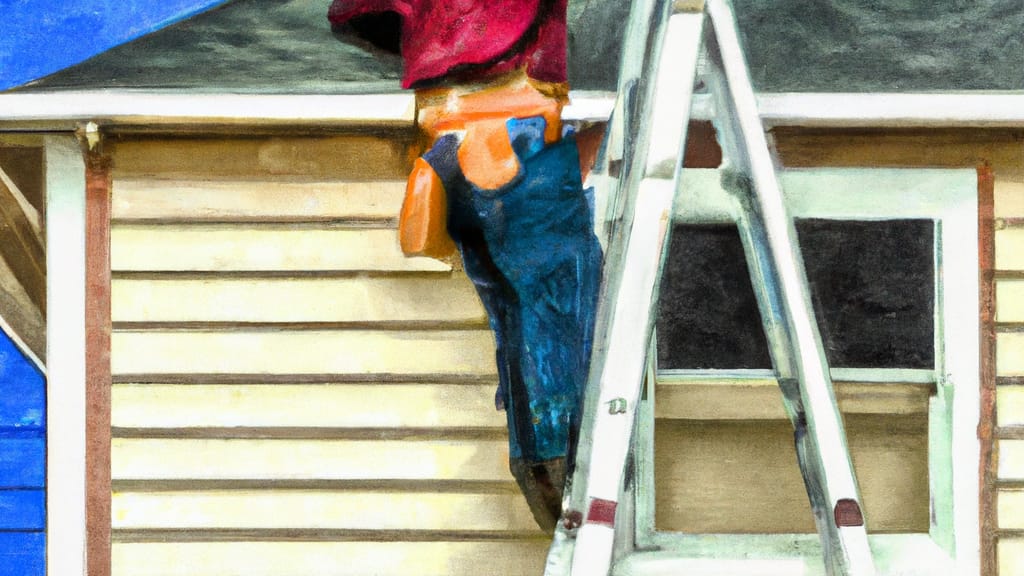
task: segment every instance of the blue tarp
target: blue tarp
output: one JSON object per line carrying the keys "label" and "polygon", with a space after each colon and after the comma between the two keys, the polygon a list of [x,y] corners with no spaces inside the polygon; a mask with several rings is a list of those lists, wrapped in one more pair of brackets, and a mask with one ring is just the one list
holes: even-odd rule
{"label": "blue tarp", "polygon": [[68,67],[111,48],[224,2],[219,0],[0,0],[4,33],[0,35],[0,90],[10,88]]}
{"label": "blue tarp", "polygon": [[45,429],[46,392],[44,376],[4,332],[0,329],[0,576],[42,576],[45,572],[45,470],[46,452]]}

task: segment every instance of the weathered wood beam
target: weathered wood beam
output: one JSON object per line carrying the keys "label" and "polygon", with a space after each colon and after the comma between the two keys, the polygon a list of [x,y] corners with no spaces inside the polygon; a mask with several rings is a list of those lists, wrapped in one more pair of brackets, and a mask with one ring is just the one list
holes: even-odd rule
{"label": "weathered wood beam", "polygon": [[41,239],[39,217],[38,213],[27,201],[14,184],[0,168],[0,256],[14,275],[14,279],[22,286],[33,304],[45,317],[46,305],[45,299],[46,289],[45,252]]}

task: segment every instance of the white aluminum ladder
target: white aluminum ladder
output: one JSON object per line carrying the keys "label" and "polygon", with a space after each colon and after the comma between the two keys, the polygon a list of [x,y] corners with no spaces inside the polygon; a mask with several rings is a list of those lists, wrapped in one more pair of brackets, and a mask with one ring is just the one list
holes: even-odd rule
{"label": "white aluminum ladder", "polygon": [[[574,474],[567,489],[567,509],[549,552],[545,576],[605,576],[611,571],[620,502],[653,329],[659,285],[682,168],[690,106],[702,48],[709,68],[700,76],[713,96],[717,133],[723,149],[723,186],[738,196],[741,211],[737,221],[785,407],[795,429],[797,454],[822,546],[826,573],[830,576],[868,576],[875,573],[854,472],[807,286],[792,219],[787,214],[728,0],[635,0],[627,29],[617,103],[592,182],[608,188],[608,243],[595,343]],[[674,154],[674,165],[667,171],[657,151],[668,149]],[[672,187],[649,185],[653,179],[672,179]]]}

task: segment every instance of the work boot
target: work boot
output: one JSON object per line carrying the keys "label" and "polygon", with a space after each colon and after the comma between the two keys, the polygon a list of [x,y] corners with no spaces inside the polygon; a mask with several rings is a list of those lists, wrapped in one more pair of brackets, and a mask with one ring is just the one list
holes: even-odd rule
{"label": "work boot", "polygon": [[510,459],[510,469],[526,499],[537,524],[548,534],[553,534],[562,510],[562,502],[566,471],[566,459],[562,457],[540,462],[529,462],[519,458]]}

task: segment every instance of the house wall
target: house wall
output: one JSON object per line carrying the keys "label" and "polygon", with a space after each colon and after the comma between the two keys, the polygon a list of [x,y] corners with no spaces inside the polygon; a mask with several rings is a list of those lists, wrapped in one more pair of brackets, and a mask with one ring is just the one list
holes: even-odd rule
{"label": "house wall", "polygon": [[[993,203],[986,222],[981,222],[980,260],[983,301],[988,290],[994,302],[994,347],[987,349],[982,344],[982,421],[978,431],[983,444],[979,480],[982,484],[982,551],[983,573],[1004,576],[1024,576],[1024,163],[1024,133],[1018,130],[989,129],[953,130],[858,130],[832,131],[786,128],[773,131],[781,162],[788,167],[833,166],[936,167],[977,167],[988,163],[994,176]],[[979,213],[986,214],[983,185]],[[987,256],[991,256],[992,270],[984,270]],[[985,306],[979,306],[985,331]]]}
{"label": "house wall", "polygon": [[410,134],[402,132],[385,136],[367,134],[174,138],[128,137],[107,141],[113,163],[111,195],[111,474],[108,496],[113,575],[329,574],[458,575],[487,571],[508,575],[540,573],[548,545],[508,472],[504,414],[495,411],[494,343],[481,305],[467,276],[440,261],[402,256],[395,228],[412,150]]}

